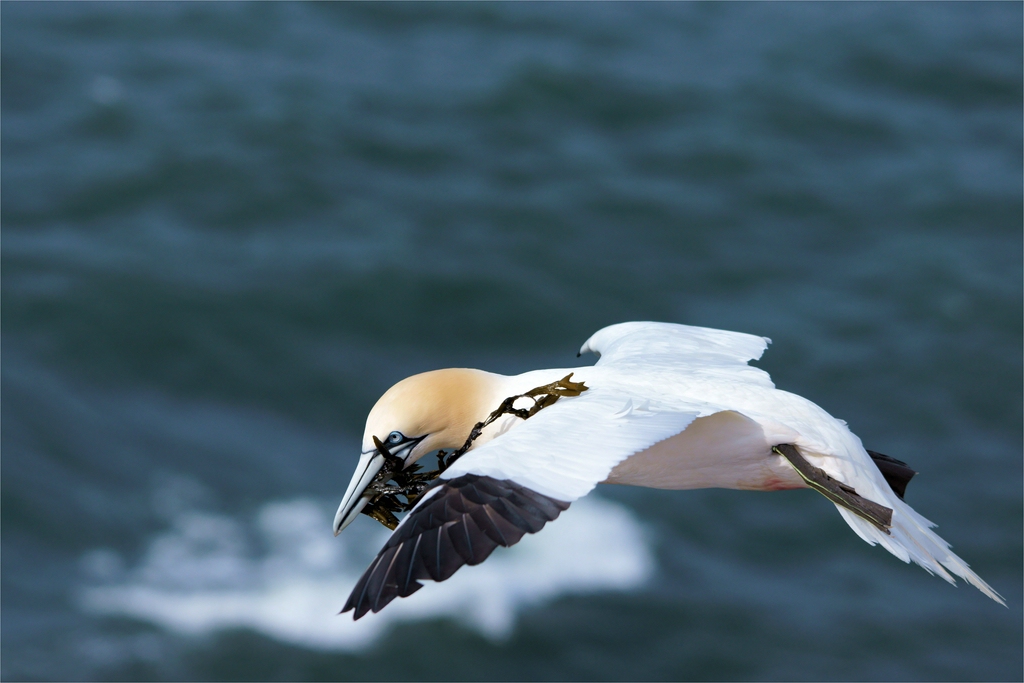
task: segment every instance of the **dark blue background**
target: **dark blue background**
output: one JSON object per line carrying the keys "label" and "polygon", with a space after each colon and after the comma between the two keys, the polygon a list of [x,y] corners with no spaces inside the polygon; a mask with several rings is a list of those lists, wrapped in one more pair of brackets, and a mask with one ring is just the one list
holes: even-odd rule
{"label": "dark blue background", "polygon": [[[714,4],[116,4],[3,2],[2,12],[2,674],[12,678],[327,679],[1020,679],[1022,668],[1022,11],[1020,3]],[[387,386],[412,372],[453,365],[509,372],[571,364],[577,347],[601,325],[632,319],[664,320],[753,332],[775,340],[761,364],[784,389],[804,394],[850,424],[868,446],[909,461],[920,473],[907,498],[1009,602],[1004,610],[969,587],[954,588],[859,541],[827,503],[807,493],[655,492],[604,487],[598,493],[626,505],[653,530],[657,576],[639,591],[564,597],[526,610],[508,641],[493,642],[458,622],[428,620],[402,626],[361,651],[325,652],[282,643],[243,628],[190,639],[145,620],[91,615],[77,599],[89,579],[81,558],[106,547],[133,564],[171,523],[159,500],[169,481],[198,486],[193,505],[244,521],[269,501],[305,495],[335,505],[351,475],[365,414]]]}

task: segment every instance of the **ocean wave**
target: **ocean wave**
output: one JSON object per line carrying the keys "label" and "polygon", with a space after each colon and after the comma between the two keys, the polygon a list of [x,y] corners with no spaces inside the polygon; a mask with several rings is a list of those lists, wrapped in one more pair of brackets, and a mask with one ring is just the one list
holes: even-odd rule
{"label": "ocean wave", "polygon": [[381,613],[368,615],[359,621],[337,613],[364,568],[388,535],[383,529],[368,529],[369,522],[335,539],[329,533],[333,511],[329,503],[306,498],[265,504],[251,522],[197,510],[180,511],[169,530],[153,538],[137,565],[126,570],[122,556],[109,549],[94,549],[81,558],[87,584],[78,593],[79,608],[92,615],[123,616],[150,622],[178,634],[200,636],[227,629],[251,629],[277,640],[313,649],[352,651],[368,647],[396,623],[443,618],[456,619],[491,639],[504,639],[514,630],[516,615],[523,609],[564,595],[639,588],[653,574],[654,562],[647,531],[627,508],[594,495],[576,502],[556,522],[510,549],[498,549],[485,564],[465,569],[444,584],[427,583],[413,598],[398,600]]}

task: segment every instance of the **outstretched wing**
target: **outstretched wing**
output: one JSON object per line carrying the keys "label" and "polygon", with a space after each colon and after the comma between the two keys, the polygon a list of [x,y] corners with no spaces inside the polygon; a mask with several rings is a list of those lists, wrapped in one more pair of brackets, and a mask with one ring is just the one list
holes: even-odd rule
{"label": "outstretched wing", "polygon": [[497,546],[507,547],[517,543],[525,533],[535,533],[569,507],[569,503],[545,496],[509,480],[497,480],[490,477],[467,474],[451,480],[437,480],[424,495],[424,499],[402,522],[356,585],[342,612],[353,610],[355,620],[369,611],[378,612],[396,597],[406,597],[422,587],[420,580],[444,581],[463,565],[475,565],[484,561]]}
{"label": "outstretched wing", "polygon": [[771,339],[744,333],[676,324],[652,322],[628,322],[605,327],[590,337],[580,350],[580,354],[595,353],[601,356],[598,365],[614,365],[621,366],[640,365],[646,368],[667,367],[675,371],[706,367],[723,368],[749,380],[756,374],[759,381],[770,381],[766,372],[747,366],[747,361],[760,359]]}

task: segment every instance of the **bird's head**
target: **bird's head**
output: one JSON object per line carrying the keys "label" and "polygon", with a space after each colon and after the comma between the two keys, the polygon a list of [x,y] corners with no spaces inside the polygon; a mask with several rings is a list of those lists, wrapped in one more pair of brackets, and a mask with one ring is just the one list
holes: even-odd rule
{"label": "bird's head", "polygon": [[384,458],[380,455],[374,442],[374,437],[381,441],[392,455],[402,459],[407,467],[424,455],[438,449],[457,448],[463,445],[475,424],[487,416],[497,376],[483,371],[470,369],[443,369],[415,375],[396,383],[379,399],[368,415],[358,465],[334,520],[335,536],[351,523],[369,500],[366,490],[384,464]]}

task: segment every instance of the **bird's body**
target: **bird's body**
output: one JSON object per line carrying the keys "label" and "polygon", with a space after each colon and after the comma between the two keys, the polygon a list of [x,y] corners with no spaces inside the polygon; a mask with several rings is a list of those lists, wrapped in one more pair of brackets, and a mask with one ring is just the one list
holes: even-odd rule
{"label": "bird's body", "polygon": [[[437,449],[460,447],[475,424],[483,421],[505,399],[557,381],[570,373],[587,388],[581,395],[557,401],[526,420],[505,414],[483,429],[470,450],[441,474],[402,523],[356,587],[345,609],[355,609],[357,618],[419,588],[418,579],[444,580],[463,564],[478,564],[498,545],[507,546],[536,531],[600,482],[666,489],[725,488],[769,491],[813,486],[832,500],[854,531],[870,544],[878,543],[904,561],[912,561],[952,582],[951,571],[996,600],[1003,602],[929,527],[933,527],[898,496],[912,471],[899,484],[879,469],[878,457],[902,467],[900,462],[867,452],[847,426],[807,399],[775,388],[767,373],[746,364],[762,355],[769,340],[752,335],[663,323],[624,323],[599,330],[580,350],[601,355],[595,366],[534,371],[510,377],[468,369],[439,370],[405,379],[382,396],[368,418],[362,458],[335,519],[336,534],[353,520],[369,498],[364,492],[384,462],[374,436],[408,464]],[[892,513],[882,520],[859,509],[858,501]],[[520,398],[515,407],[528,407],[532,399]]]}

